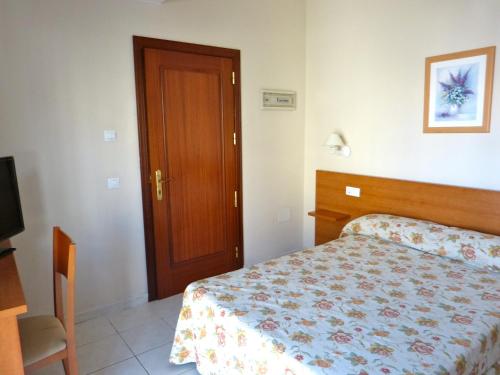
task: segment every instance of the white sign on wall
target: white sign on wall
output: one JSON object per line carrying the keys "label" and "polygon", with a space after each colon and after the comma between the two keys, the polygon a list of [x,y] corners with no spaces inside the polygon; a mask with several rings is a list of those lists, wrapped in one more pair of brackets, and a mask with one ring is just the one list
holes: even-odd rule
{"label": "white sign on wall", "polygon": [[274,90],[262,90],[262,109],[283,110],[296,110],[296,92],[292,91]]}

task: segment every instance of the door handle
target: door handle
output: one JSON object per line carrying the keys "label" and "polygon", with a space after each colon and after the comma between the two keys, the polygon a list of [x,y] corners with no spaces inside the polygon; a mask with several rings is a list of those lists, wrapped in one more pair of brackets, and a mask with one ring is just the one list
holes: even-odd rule
{"label": "door handle", "polygon": [[156,190],[157,200],[159,201],[163,200],[163,183],[161,170],[156,170],[155,175],[156,186]]}

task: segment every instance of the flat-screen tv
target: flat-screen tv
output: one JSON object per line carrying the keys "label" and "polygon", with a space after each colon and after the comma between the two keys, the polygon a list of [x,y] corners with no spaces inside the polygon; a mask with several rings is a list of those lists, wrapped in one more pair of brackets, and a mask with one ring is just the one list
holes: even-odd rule
{"label": "flat-screen tv", "polygon": [[0,157],[0,242],[9,238],[23,231],[24,229],[24,224],[19,193],[17,180],[14,161],[14,157],[8,156],[10,157]]}

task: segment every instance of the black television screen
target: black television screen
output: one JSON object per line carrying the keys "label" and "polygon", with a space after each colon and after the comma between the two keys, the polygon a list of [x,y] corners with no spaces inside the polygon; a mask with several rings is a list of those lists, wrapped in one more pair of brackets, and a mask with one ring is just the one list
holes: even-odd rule
{"label": "black television screen", "polygon": [[14,161],[14,157],[0,157],[0,241],[7,239],[23,231],[24,229],[24,225],[21,207]]}

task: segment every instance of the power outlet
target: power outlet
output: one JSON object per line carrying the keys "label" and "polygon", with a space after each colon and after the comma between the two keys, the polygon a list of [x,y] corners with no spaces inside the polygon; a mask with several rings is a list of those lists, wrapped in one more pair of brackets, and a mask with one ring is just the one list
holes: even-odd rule
{"label": "power outlet", "polygon": [[345,192],[347,196],[350,196],[359,198],[361,194],[361,189],[357,187],[346,186],[346,190]]}
{"label": "power outlet", "polygon": [[277,221],[278,223],[282,223],[290,221],[291,215],[291,209],[288,207],[282,207],[278,210],[277,217]]}

